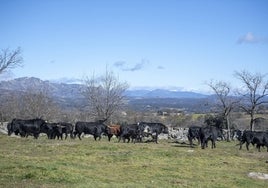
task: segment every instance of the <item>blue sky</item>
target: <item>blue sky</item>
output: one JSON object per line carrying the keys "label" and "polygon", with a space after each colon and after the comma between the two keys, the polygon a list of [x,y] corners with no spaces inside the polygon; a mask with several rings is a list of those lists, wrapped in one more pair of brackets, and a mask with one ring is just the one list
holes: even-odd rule
{"label": "blue sky", "polygon": [[212,79],[226,81],[238,86],[238,80],[233,76],[235,71],[247,70],[251,72],[268,73],[268,0],[224,0],[220,1],[166,0],[50,0],[43,1],[38,0],[0,0],[0,49],[21,47],[23,51],[24,67],[12,70],[12,77],[34,76],[46,80],[55,80],[63,78],[76,78],[80,79],[93,74],[100,75],[104,73],[107,67],[117,75],[121,81],[129,82],[130,87],[176,87],[186,90],[206,90],[207,86],[203,83]]}

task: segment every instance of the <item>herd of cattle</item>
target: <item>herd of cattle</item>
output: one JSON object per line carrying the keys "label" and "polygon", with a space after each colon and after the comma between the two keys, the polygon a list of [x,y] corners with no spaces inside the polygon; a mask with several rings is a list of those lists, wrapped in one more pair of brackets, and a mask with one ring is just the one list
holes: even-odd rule
{"label": "herd of cattle", "polygon": [[81,134],[89,134],[94,136],[94,140],[101,139],[102,135],[107,135],[109,142],[114,134],[119,140],[128,141],[132,140],[132,142],[142,142],[142,138],[151,136],[156,143],[158,142],[158,135],[162,133],[168,134],[168,128],[164,124],[160,123],[153,123],[141,122],[137,124],[130,124],[122,126],[118,125],[110,125],[108,126],[104,124],[104,121],[88,122],[84,122],[80,121],[76,122],[75,127],[70,123],[61,122],[55,123],[49,123],[41,119],[31,119],[27,120],[19,119],[14,119],[9,123],[7,124],[8,134],[9,136],[13,133],[22,137],[32,136],[37,139],[42,132],[47,135],[48,139],[63,138],[63,135],[65,135],[65,140],[69,134],[72,139],[78,137],[81,141]]}
{"label": "herd of cattle", "polygon": [[[99,139],[100,140],[103,135],[107,136],[109,141],[115,135],[118,139],[118,141],[128,142],[132,141],[133,143],[142,142],[145,137],[150,137],[152,142],[158,143],[158,137],[161,133],[166,134],[170,134],[167,126],[161,123],[156,123],[142,122],[135,124],[121,125],[105,125],[104,121],[88,122],[77,121],[74,127],[71,123],[60,122],[56,123],[49,123],[42,119],[29,119],[25,120],[21,119],[13,119],[7,126],[9,136],[13,133],[22,137],[32,136],[37,139],[41,133],[46,134],[48,139],[62,139],[64,134],[66,139],[69,134],[72,139],[78,137],[81,141],[81,134],[92,134],[95,140]],[[223,138],[223,130],[213,126],[208,126],[204,127],[198,126],[189,127],[187,136],[191,147],[193,147],[193,140],[197,140],[202,149],[208,146],[208,141],[211,141],[212,148],[216,148],[216,141]],[[250,131],[232,130],[232,138],[237,138],[240,142],[240,150],[245,142],[248,151],[250,144],[257,147],[259,152],[261,147],[266,147],[268,153],[268,131],[264,132]]]}
{"label": "herd of cattle", "polygon": [[[212,145],[212,149],[216,147],[216,141],[219,139],[224,139],[224,137],[223,130],[216,127],[211,126],[203,127],[195,126],[191,126],[188,131],[188,139],[191,147],[193,147],[193,139],[197,139],[199,144],[201,144],[201,148],[203,149],[208,146],[207,145],[208,141],[210,140]],[[252,131],[246,130],[242,131],[242,130],[237,129],[231,131],[230,136],[233,140],[235,138],[240,141],[239,142],[240,148],[239,148],[241,151],[243,143],[246,143],[246,147],[248,151],[249,149],[249,145],[251,144],[257,148],[260,153],[260,147],[266,147],[268,153],[268,131]]]}

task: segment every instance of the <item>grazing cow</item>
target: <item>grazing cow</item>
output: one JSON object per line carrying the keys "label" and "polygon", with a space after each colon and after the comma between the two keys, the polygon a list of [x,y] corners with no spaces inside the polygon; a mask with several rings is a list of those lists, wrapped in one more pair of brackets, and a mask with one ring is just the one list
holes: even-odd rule
{"label": "grazing cow", "polygon": [[62,122],[57,123],[61,126],[62,130],[62,135],[64,132],[65,136],[65,139],[67,139],[69,133],[70,135],[70,137],[73,138],[73,125],[70,123]]}
{"label": "grazing cow", "polygon": [[29,119],[25,120],[19,119],[13,119],[10,126],[10,130],[8,134],[11,135],[13,131],[17,136],[18,132],[22,137],[28,137],[29,135],[33,135],[36,140],[39,136],[40,132],[40,126],[46,122],[42,119],[38,118],[34,119]]}
{"label": "grazing cow", "polygon": [[80,121],[75,124],[74,138],[75,138],[77,134],[79,138],[81,141],[81,135],[82,133],[86,134],[90,134],[93,135],[95,140],[99,137],[99,141],[101,138],[102,133],[107,134],[107,130],[106,125],[103,124],[103,121],[89,122],[82,122]]}
{"label": "grazing cow", "polygon": [[221,136],[221,130],[216,127],[212,126],[209,126],[205,127],[201,127],[200,129],[199,136],[201,143],[201,148],[204,149],[205,149],[205,145],[206,147],[208,142],[210,139],[212,143],[212,149],[215,148],[216,148],[216,141],[219,136]]}
{"label": "grazing cow", "polygon": [[114,135],[118,138],[119,135],[120,137],[120,127],[122,126],[118,125],[109,125],[108,127],[107,125],[107,130],[108,140],[110,141],[113,135]]}
{"label": "grazing cow", "polygon": [[132,142],[137,143],[135,142],[139,139],[140,141],[141,133],[141,132],[138,125],[136,124],[127,124],[129,125],[120,126],[120,134],[118,142],[120,142],[120,141],[122,138],[124,143],[127,138],[129,144],[130,140],[131,138],[132,140]]}
{"label": "grazing cow", "polygon": [[188,134],[187,136],[191,147],[193,147],[193,139],[197,139],[198,141],[198,146],[200,143],[200,131],[201,127],[197,126],[191,126],[191,128],[190,126],[188,130]]}
{"label": "grazing cow", "polygon": [[250,144],[255,145],[256,143],[256,146],[259,152],[260,152],[260,146],[266,146],[267,148],[267,153],[268,151],[268,133],[266,132],[247,131],[249,130],[243,132],[240,142],[240,148],[239,148],[241,151],[243,143],[246,143],[246,147],[248,151],[249,150],[249,146]]}
{"label": "grazing cow", "polygon": [[158,143],[158,135],[162,133],[167,134],[169,133],[167,126],[163,125],[165,124],[159,123],[151,123],[145,122],[141,122],[139,123],[138,124],[139,128],[140,126],[139,130],[144,132],[148,135],[151,135],[153,140],[154,141],[156,142],[154,143]]}

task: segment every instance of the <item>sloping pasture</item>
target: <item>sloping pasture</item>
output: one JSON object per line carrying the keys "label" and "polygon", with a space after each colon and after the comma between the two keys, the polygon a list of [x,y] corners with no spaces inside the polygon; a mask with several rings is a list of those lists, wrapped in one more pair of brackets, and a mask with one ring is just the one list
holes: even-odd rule
{"label": "sloping pasture", "polygon": [[40,137],[37,141],[31,137],[25,138],[10,137],[6,135],[0,135],[0,187],[110,187],[216,187],[268,187],[268,181],[264,180],[252,179],[247,176],[249,172],[259,172],[268,173],[268,152],[263,148],[261,153],[251,146],[250,151],[246,151],[245,146],[242,150],[238,150],[237,142],[217,142],[217,148],[212,150],[209,142],[209,148],[203,150],[198,147],[191,148],[186,144],[181,144],[166,140],[161,140],[159,144],[151,143],[118,143],[115,138],[109,143],[105,137],[100,141],[94,141],[93,138],[84,138],[81,140],[49,140],[44,137]]}

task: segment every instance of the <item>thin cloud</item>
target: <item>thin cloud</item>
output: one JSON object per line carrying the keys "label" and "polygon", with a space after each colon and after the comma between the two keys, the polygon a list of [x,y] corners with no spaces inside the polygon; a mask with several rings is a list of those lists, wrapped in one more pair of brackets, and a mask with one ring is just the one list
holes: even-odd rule
{"label": "thin cloud", "polygon": [[160,65],[160,66],[157,67],[157,69],[161,70],[165,69],[165,67]]}
{"label": "thin cloud", "polygon": [[48,63],[53,64],[57,63],[54,61],[56,60],[52,60]]}
{"label": "thin cloud", "polygon": [[126,62],[124,61],[118,61],[113,64],[113,65],[118,68],[121,68],[125,66]]}
{"label": "thin cloud", "polygon": [[144,67],[144,63],[142,62],[140,63],[138,63],[133,66],[134,67],[126,68],[121,69],[124,71],[131,71],[131,72],[140,70]]}
{"label": "thin cloud", "polygon": [[238,40],[237,41],[238,44],[249,44],[264,43],[268,43],[268,38],[260,37],[255,36],[253,33],[249,32],[246,35],[240,36]]}
{"label": "thin cloud", "polygon": [[123,71],[128,71],[132,72],[142,70],[148,62],[148,60],[144,60],[144,58],[140,63],[136,63],[136,64],[132,66],[128,66],[126,62],[124,61],[118,61],[114,63],[114,65],[117,69],[118,68]]}

